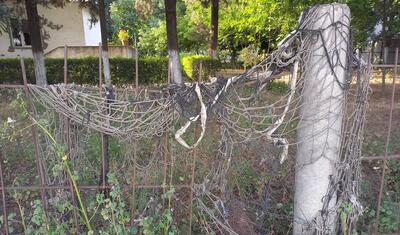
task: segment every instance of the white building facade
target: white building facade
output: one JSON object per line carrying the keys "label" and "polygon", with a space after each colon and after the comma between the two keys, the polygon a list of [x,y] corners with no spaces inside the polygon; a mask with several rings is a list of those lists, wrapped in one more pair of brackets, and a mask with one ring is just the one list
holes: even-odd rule
{"label": "white building facade", "polygon": [[[45,7],[38,4],[38,10],[39,16],[43,16],[48,22],[56,28],[45,25],[42,29],[42,36],[44,51],[45,54],[49,52],[65,45],[72,46],[98,46],[101,41],[101,35],[99,22],[92,24],[90,20],[91,16],[88,9],[80,8],[78,2],[68,2],[63,8]],[[14,58],[18,56],[28,57],[32,57],[29,32],[27,21],[26,12],[22,2],[21,1],[9,0],[5,3],[13,9],[15,9],[13,16],[10,20],[9,32],[3,32],[0,36],[0,58]]]}

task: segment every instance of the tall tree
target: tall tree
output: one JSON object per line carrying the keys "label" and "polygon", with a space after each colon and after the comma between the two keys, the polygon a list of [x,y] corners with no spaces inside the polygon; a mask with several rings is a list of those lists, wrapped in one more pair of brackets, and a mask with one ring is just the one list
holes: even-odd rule
{"label": "tall tree", "polygon": [[169,61],[171,73],[173,83],[178,84],[182,84],[182,78],[181,67],[179,57],[178,45],[177,34],[176,8],[176,0],[164,0],[165,4],[166,25],[168,46]]}
{"label": "tall tree", "polygon": [[101,32],[102,60],[104,77],[107,88],[111,89],[111,80],[110,70],[109,59],[108,50],[107,29],[107,25],[105,9],[104,0],[99,0],[99,12],[100,24]]}
{"label": "tall tree", "polygon": [[[104,0],[99,0],[99,13],[101,33],[101,44],[103,71],[105,83],[106,95],[106,102],[114,98],[111,80],[109,59],[108,50],[107,31],[107,27],[106,14]],[[102,160],[103,164],[102,165],[101,184],[104,186],[108,185],[109,160],[109,136],[106,134],[102,134]],[[104,193],[108,193],[108,190],[104,189]],[[105,112],[109,112],[108,108]]]}
{"label": "tall tree", "polygon": [[46,72],[45,67],[44,56],[41,33],[40,20],[38,13],[37,6],[37,0],[25,0],[25,4],[27,15],[29,30],[30,30],[31,46],[33,57],[35,70],[36,84],[42,86],[47,84]]}
{"label": "tall tree", "polygon": [[208,53],[211,58],[216,59],[218,58],[217,48],[218,46],[218,18],[219,4],[219,0],[211,0],[211,19],[210,36]]}

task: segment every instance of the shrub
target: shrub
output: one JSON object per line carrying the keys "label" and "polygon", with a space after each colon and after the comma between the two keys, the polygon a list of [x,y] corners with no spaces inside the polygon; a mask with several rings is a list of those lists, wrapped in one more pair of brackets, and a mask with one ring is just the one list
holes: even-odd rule
{"label": "shrub", "polygon": [[214,76],[216,72],[220,69],[221,65],[221,63],[217,60],[211,59],[210,57],[202,55],[185,55],[181,57],[182,70],[183,70],[185,75],[189,80],[193,81],[197,81],[199,79],[200,67],[201,62],[202,64],[202,74],[201,78],[203,82],[208,80],[210,76]]}
{"label": "shrub", "polygon": [[[99,81],[98,70],[98,57],[82,58],[68,59],[68,82],[71,83],[96,85]],[[166,83],[168,72],[168,58],[164,57],[144,57],[139,59],[139,84],[161,84]],[[203,82],[207,80],[209,76],[213,76],[220,67],[220,62],[205,56],[194,55],[196,56],[182,56],[183,74],[190,80],[198,80],[200,63],[202,63],[202,76]],[[134,83],[135,73],[135,62],[133,58],[110,58],[110,65],[111,77],[113,85],[125,85]],[[16,57],[11,59],[0,59],[0,83],[7,84],[21,84],[22,80],[20,62]],[[49,84],[62,83],[64,79],[63,76],[64,59],[60,58],[45,58],[47,79]],[[27,73],[28,83],[35,83],[33,59],[25,59],[25,65]]]}
{"label": "shrub", "polygon": [[250,67],[255,65],[262,61],[262,60],[264,57],[265,56],[261,53],[259,48],[255,45],[251,45],[247,47],[242,49],[239,55],[239,60],[242,61],[244,66],[246,67]]}
{"label": "shrub", "polygon": [[[98,84],[98,58],[94,57],[86,57],[88,58],[72,59],[68,59],[68,83],[87,84]],[[139,84],[156,84],[164,83],[167,81],[168,67],[168,59],[164,57],[150,57],[139,59]],[[134,59],[130,58],[110,58],[110,63],[111,77],[114,85],[134,84],[135,70]],[[19,59],[0,59],[0,83],[7,83],[9,84],[22,83],[21,69]],[[60,58],[49,58],[45,59],[47,79],[49,84],[59,83],[63,82],[63,73],[64,60]],[[32,59],[25,59],[28,82],[31,83],[35,82],[34,68]]]}

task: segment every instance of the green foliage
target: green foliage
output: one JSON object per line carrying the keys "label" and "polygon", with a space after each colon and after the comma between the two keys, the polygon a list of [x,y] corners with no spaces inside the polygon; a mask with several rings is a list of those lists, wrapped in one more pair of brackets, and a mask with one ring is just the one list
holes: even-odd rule
{"label": "green foliage", "polygon": [[272,81],[267,87],[268,90],[278,93],[283,93],[287,92],[289,88],[288,87],[287,83],[286,83],[282,81]]}
{"label": "green foliage", "polygon": [[122,190],[118,181],[113,173],[108,174],[109,183],[113,186],[110,192],[110,197],[108,198],[102,193],[96,194],[96,207],[95,211],[100,211],[100,219],[99,223],[98,230],[100,234],[136,234],[136,227],[129,227],[125,226],[130,220],[130,216],[127,209],[124,201],[123,194]]}
{"label": "green foliage", "polygon": [[167,43],[166,30],[166,26],[165,22],[161,21],[159,21],[156,26],[150,27],[144,27],[140,29],[139,30],[140,37],[139,42],[139,49],[142,54],[153,55],[163,55],[163,56],[167,55]]}
{"label": "green foliage", "polygon": [[201,67],[202,72],[201,70],[202,75],[201,77],[202,81],[207,81],[209,77],[210,76],[214,76],[216,72],[220,69],[220,63],[218,60],[214,60],[207,56],[201,55],[183,55],[185,56],[181,56],[181,60],[182,68],[188,78],[189,79],[193,81],[198,81],[200,74],[200,64],[202,64]]}
{"label": "green foliage", "polygon": [[382,201],[381,214],[381,215],[379,223],[379,231],[383,233],[392,233],[397,231],[400,229],[400,225],[398,219],[397,213],[400,207],[400,203],[397,202],[397,203],[387,198],[386,198]]}
{"label": "green foliage", "polygon": [[145,235],[153,235],[160,234],[173,235],[178,234],[177,229],[175,225],[173,225],[173,218],[172,209],[170,206],[172,197],[175,192],[175,188],[171,188],[171,189],[167,191],[162,195],[162,199],[165,199],[169,201],[168,206],[170,207],[164,208],[161,203],[158,204],[155,213],[142,219],[139,224],[141,228],[141,232]]}
{"label": "green foliage", "polygon": [[255,65],[262,61],[262,60],[264,57],[264,56],[261,52],[260,54],[260,49],[255,45],[251,45],[247,47],[243,49],[242,49],[239,55],[239,60],[244,63],[242,64],[246,67],[250,67]]}
{"label": "green foliage", "polygon": [[[78,59],[68,59],[68,82],[70,83],[98,85],[98,77],[98,58],[92,57]],[[146,57],[139,60],[139,84],[163,84],[167,82],[168,66],[168,59],[164,57]],[[220,69],[220,62],[212,59],[207,56],[196,55],[194,56],[182,56],[183,70],[190,80],[198,80],[200,63],[202,63],[202,79],[207,80],[209,76],[215,75],[215,72]],[[111,58],[110,63],[111,77],[113,85],[128,85],[134,83],[135,72],[134,59],[130,58]],[[20,64],[19,59],[0,59],[0,83],[10,84],[15,83],[19,84],[22,83]],[[46,66],[47,79],[50,84],[63,83],[63,69],[64,63],[63,59],[57,59],[49,58],[45,60]],[[34,74],[34,68],[32,59],[25,59],[28,82],[35,83]]]}
{"label": "green foliage", "polygon": [[[70,83],[85,84],[98,84],[98,58],[92,57],[86,57],[88,58],[76,59],[68,59],[68,80]],[[167,82],[168,66],[167,68],[168,60],[169,59],[161,57],[150,57],[139,59],[139,84],[161,84]],[[130,84],[134,83],[135,72],[134,59],[130,58],[110,58],[110,64],[111,76],[113,84],[118,85]],[[20,64],[19,59],[0,59],[0,83],[22,83]],[[49,58],[45,60],[46,66],[47,79],[50,84],[59,83],[63,82],[63,59],[51,59]],[[34,69],[32,59],[25,59],[28,82],[34,83]]]}

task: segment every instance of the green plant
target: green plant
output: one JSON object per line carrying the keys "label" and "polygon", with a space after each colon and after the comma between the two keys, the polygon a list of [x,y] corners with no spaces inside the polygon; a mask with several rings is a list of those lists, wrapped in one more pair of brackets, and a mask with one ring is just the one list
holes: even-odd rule
{"label": "green plant", "polygon": [[70,167],[68,163],[68,156],[65,152],[64,148],[57,143],[57,142],[51,133],[46,129],[45,125],[44,125],[32,118],[33,122],[37,124],[37,125],[46,135],[50,140],[54,147],[59,158],[61,158],[65,170],[71,182],[79,204],[81,213],[83,214],[84,220],[89,232],[87,233],[92,234],[93,234],[93,230],[91,225],[87,214],[87,210],[83,202],[79,188],[77,187],[76,178],[73,174]]}
{"label": "green plant", "polygon": [[391,233],[395,232],[399,230],[400,226],[398,219],[397,212],[398,211],[400,207],[400,203],[397,202],[397,203],[393,201],[388,198],[386,198],[382,201],[381,214],[381,215],[379,223],[379,231],[382,233]]}
{"label": "green plant", "polygon": [[112,186],[109,197],[102,193],[97,194],[96,197],[97,206],[95,211],[100,210],[101,220],[100,225],[101,229],[99,229],[100,234],[136,234],[137,228],[134,226],[129,227],[125,226],[130,221],[130,217],[125,204],[123,197],[122,191],[119,183],[117,179],[113,173],[109,173],[108,176],[109,182]]}
{"label": "green plant", "polygon": [[[13,233],[15,229],[13,225],[13,221],[15,221],[16,214],[14,213],[10,213],[10,215],[9,213],[7,217],[9,233]],[[4,217],[2,214],[0,217],[0,226],[3,226],[4,224]]]}
{"label": "green plant", "polygon": [[209,76],[215,76],[215,74],[220,68],[220,63],[218,60],[214,60],[207,56],[201,55],[182,55],[181,58],[182,68],[188,78],[193,81],[198,81],[200,74],[200,65],[201,67],[201,77],[202,81],[207,81],[209,78]]}
{"label": "green plant", "polygon": [[274,92],[279,93],[283,93],[288,91],[288,87],[287,83],[280,81],[272,81],[267,87],[268,90]]}
{"label": "green plant", "polygon": [[239,60],[242,62],[245,67],[253,66],[259,63],[264,57],[265,56],[260,53],[260,49],[255,45],[253,44],[241,50],[239,56]]}
{"label": "green plant", "polygon": [[128,32],[125,30],[121,29],[122,30],[119,30],[118,34],[118,38],[121,42],[122,41],[128,40],[129,36]]}
{"label": "green plant", "polygon": [[143,234],[148,235],[164,234],[173,235],[177,234],[177,229],[175,225],[173,225],[173,217],[171,205],[171,201],[172,197],[175,192],[175,188],[171,188],[162,195],[162,199],[166,199],[169,203],[167,208],[163,208],[161,203],[157,204],[155,211],[153,214],[145,217],[140,221],[139,225]]}
{"label": "green plant", "polygon": [[[99,82],[98,77],[98,58],[94,57],[85,57],[87,58],[72,59],[68,59],[68,83],[87,84],[97,85]],[[162,84],[167,82],[168,66],[168,59],[165,57],[144,57],[139,59],[139,84]],[[112,82],[116,85],[128,85],[134,83],[135,73],[134,58],[110,58],[110,69]],[[22,83],[20,64],[19,59],[0,59],[0,83],[10,83],[8,84]],[[63,59],[53,58],[45,58],[47,78],[50,84],[61,83],[63,82]],[[25,59],[27,78],[29,83],[34,83],[35,81],[34,74],[33,59]]]}

